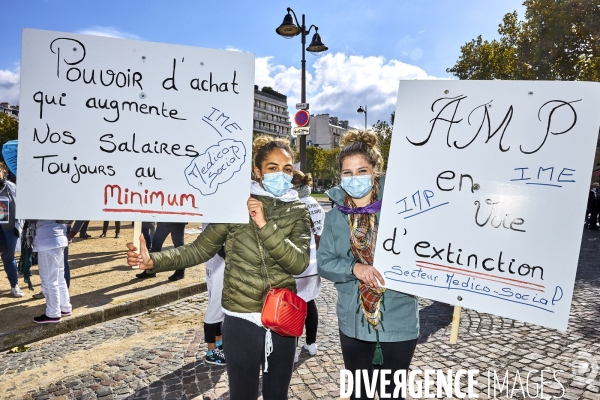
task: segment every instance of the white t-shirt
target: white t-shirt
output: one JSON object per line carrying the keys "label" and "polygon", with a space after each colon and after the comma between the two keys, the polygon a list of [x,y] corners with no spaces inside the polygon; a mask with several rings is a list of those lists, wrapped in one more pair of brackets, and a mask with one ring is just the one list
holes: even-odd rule
{"label": "white t-shirt", "polygon": [[321,281],[317,271],[316,246],[314,235],[321,235],[324,227],[325,212],[316,200],[310,196],[299,199],[306,204],[311,218],[313,222],[310,247],[310,262],[308,267],[302,274],[294,276],[296,279],[297,293],[301,298],[307,302],[316,298],[320,294]]}
{"label": "white t-shirt", "polygon": [[67,229],[65,224],[54,222],[56,221],[44,220],[38,220],[36,224],[36,232],[33,243],[33,251],[38,252],[66,246],[68,245],[68,240],[66,234]]}

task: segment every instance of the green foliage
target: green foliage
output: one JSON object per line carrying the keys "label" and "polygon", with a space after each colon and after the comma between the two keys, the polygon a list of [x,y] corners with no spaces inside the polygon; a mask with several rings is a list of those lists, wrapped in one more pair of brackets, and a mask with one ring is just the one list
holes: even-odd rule
{"label": "green foliage", "polygon": [[0,143],[4,143],[11,140],[16,140],[18,137],[18,120],[8,114],[4,113],[0,113]]}
{"label": "green foliage", "polygon": [[338,176],[337,161],[337,157],[341,149],[334,149],[328,150],[312,146],[307,146],[307,171],[311,173],[314,180],[320,179],[323,180],[336,180]]}
{"label": "green foliage", "polygon": [[[378,120],[376,124],[373,125],[373,131],[376,135],[378,139],[378,145],[383,157],[384,163],[384,167],[383,169],[384,173],[387,169],[392,135],[392,127],[385,121]],[[392,122],[395,115],[392,113]]]}
{"label": "green foliage", "polygon": [[455,65],[446,70],[462,80],[469,79],[574,80],[600,81],[600,0],[525,0],[523,4],[526,8],[524,21],[519,20],[516,12],[506,14],[498,30],[500,36],[499,40],[483,40],[481,36],[461,46],[461,54]]}

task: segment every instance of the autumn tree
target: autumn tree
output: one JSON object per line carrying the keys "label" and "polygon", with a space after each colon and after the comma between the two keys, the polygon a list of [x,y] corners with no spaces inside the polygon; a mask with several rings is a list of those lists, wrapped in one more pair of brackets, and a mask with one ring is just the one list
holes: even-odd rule
{"label": "autumn tree", "polygon": [[4,113],[0,113],[0,143],[4,143],[11,140],[16,140],[18,137],[18,120],[8,114]]}
{"label": "autumn tree", "polygon": [[526,8],[524,21],[519,19],[516,11],[505,15],[498,29],[500,39],[489,41],[479,36],[461,47],[461,54],[455,65],[446,70],[462,80],[471,79],[536,80],[577,80],[600,81],[600,0],[525,0],[523,4]]}

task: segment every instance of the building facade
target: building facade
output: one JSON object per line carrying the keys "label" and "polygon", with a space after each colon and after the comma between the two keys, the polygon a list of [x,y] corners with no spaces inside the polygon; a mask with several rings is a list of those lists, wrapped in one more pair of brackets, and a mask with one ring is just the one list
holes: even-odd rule
{"label": "building facade", "polygon": [[4,113],[8,114],[17,119],[18,119],[19,113],[19,106],[11,106],[9,103],[5,102],[1,102],[3,103],[0,103],[0,113]]}
{"label": "building facade", "polygon": [[253,133],[260,135],[265,134],[288,139],[292,139],[291,133],[292,129],[289,114],[287,110],[287,96],[279,93],[269,88],[265,87],[260,91],[255,84],[254,97],[254,118]]}
{"label": "building facade", "polygon": [[340,147],[340,140],[346,131],[354,128],[350,127],[347,120],[340,121],[337,117],[332,117],[328,114],[322,114],[318,115],[311,115],[309,126],[310,126],[310,133],[308,137],[309,143],[311,145],[325,149],[332,149]]}

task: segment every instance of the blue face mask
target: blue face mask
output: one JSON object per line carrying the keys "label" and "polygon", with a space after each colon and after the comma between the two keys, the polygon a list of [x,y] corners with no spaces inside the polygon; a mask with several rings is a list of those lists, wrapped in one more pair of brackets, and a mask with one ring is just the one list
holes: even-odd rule
{"label": "blue face mask", "polygon": [[292,176],[287,174],[283,172],[278,172],[276,173],[269,173],[264,175],[262,181],[262,185],[264,186],[265,190],[277,197],[281,196],[294,186],[291,184]]}
{"label": "blue face mask", "polygon": [[365,197],[369,192],[373,186],[372,181],[372,175],[362,175],[360,176],[342,177],[341,184],[342,188],[353,198],[358,199]]}

